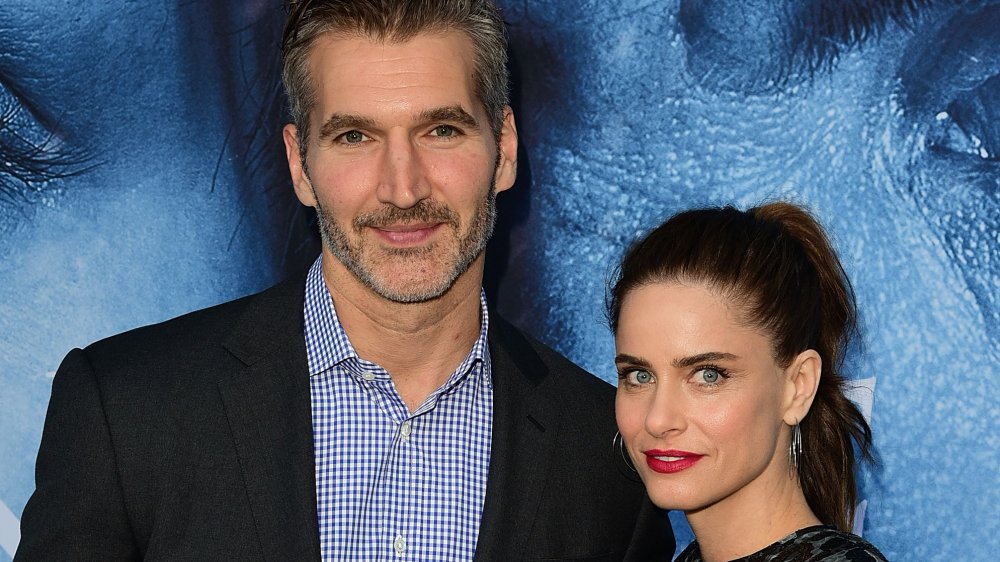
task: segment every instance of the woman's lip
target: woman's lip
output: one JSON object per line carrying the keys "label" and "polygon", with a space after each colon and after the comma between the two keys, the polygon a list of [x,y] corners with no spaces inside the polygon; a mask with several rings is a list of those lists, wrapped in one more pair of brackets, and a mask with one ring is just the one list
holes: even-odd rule
{"label": "woman's lip", "polygon": [[662,473],[674,473],[682,471],[695,465],[705,455],[679,450],[662,450],[652,449],[643,452],[646,456],[647,466],[655,472]]}
{"label": "woman's lip", "polygon": [[695,456],[700,457],[705,455],[681,450],[667,449],[669,450],[650,449],[643,452],[646,456],[658,456],[681,457],[690,457]]}

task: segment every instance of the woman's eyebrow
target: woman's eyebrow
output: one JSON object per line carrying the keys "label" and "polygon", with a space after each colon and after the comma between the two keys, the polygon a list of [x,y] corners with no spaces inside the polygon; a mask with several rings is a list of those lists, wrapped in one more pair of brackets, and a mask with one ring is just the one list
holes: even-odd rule
{"label": "woman's eyebrow", "polygon": [[[674,359],[670,364],[675,368],[684,368],[694,366],[699,364],[725,360],[738,360],[739,356],[726,352],[711,351]],[[627,364],[647,368],[652,365],[645,359],[628,354],[623,354],[616,355],[615,364]]]}
{"label": "woman's eyebrow", "polygon": [[735,360],[740,358],[732,353],[712,351],[679,358],[672,360],[672,366],[676,368],[684,368],[694,366],[699,364],[724,360]]}
{"label": "woman's eyebrow", "polygon": [[644,359],[623,353],[616,355],[615,364],[626,364],[646,368],[648,368],[652,365]]}

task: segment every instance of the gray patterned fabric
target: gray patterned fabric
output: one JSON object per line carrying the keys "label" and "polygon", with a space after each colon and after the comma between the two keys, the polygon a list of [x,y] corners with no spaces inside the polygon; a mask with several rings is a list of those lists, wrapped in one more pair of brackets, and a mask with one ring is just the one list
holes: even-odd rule
{"label": "gray patterned fabric", "polygon": [[[737,559],[730,562],[888,562],[877,548],[857,535],[843,532],[831,525],[822,525],[801,529],[751,555]],[[682,552],[675,562],[702,562],[702,557],[696,540]]]}

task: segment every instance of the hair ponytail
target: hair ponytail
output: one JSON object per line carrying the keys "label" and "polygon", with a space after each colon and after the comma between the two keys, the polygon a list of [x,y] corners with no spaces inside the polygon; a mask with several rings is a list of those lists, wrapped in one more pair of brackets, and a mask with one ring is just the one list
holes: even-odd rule
{"label": "hair ponytail", "polygon": [[871,429],[856,405],[845,396],[847,381],[840,371],[848,344],[858,333],[857,311],[853,289],[838,257],[822,228],[812,216],[800,208],[785,202],[775,202],[752,209],[748,213],[761,221],[779,224],[802,249],[816,275],[818,288],[817,297],[821,321],[817,324],[810,347],[818,352],[824,361],[819,387],[809,413],[800,423],[805,451],[798,465],[799,478],[805,497],[818,518],[850,532],[858,500],[855,470],[855,443],[862,460],[874,463]]}

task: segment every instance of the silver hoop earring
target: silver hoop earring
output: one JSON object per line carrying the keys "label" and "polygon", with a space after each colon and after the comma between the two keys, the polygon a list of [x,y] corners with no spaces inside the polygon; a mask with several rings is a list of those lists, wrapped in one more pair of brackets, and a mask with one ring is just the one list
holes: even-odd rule
{"label": "silver hoop earring", "polygon": [[789,452],[790,466],[792,471],[797,472],[800,464],[803,451],[802,435],[801,434],[800,424],[797,422],[792,428],[792,433],[789,446]]}
{"label": "silver hoop earring", "polygon": [[626,466],[634,473],[639,474],[635,466],[631,460],[627,452],[624,448],[624,442],[620,433],[617,430],[613,438],[612,445],[614,451],[616,448]]}

